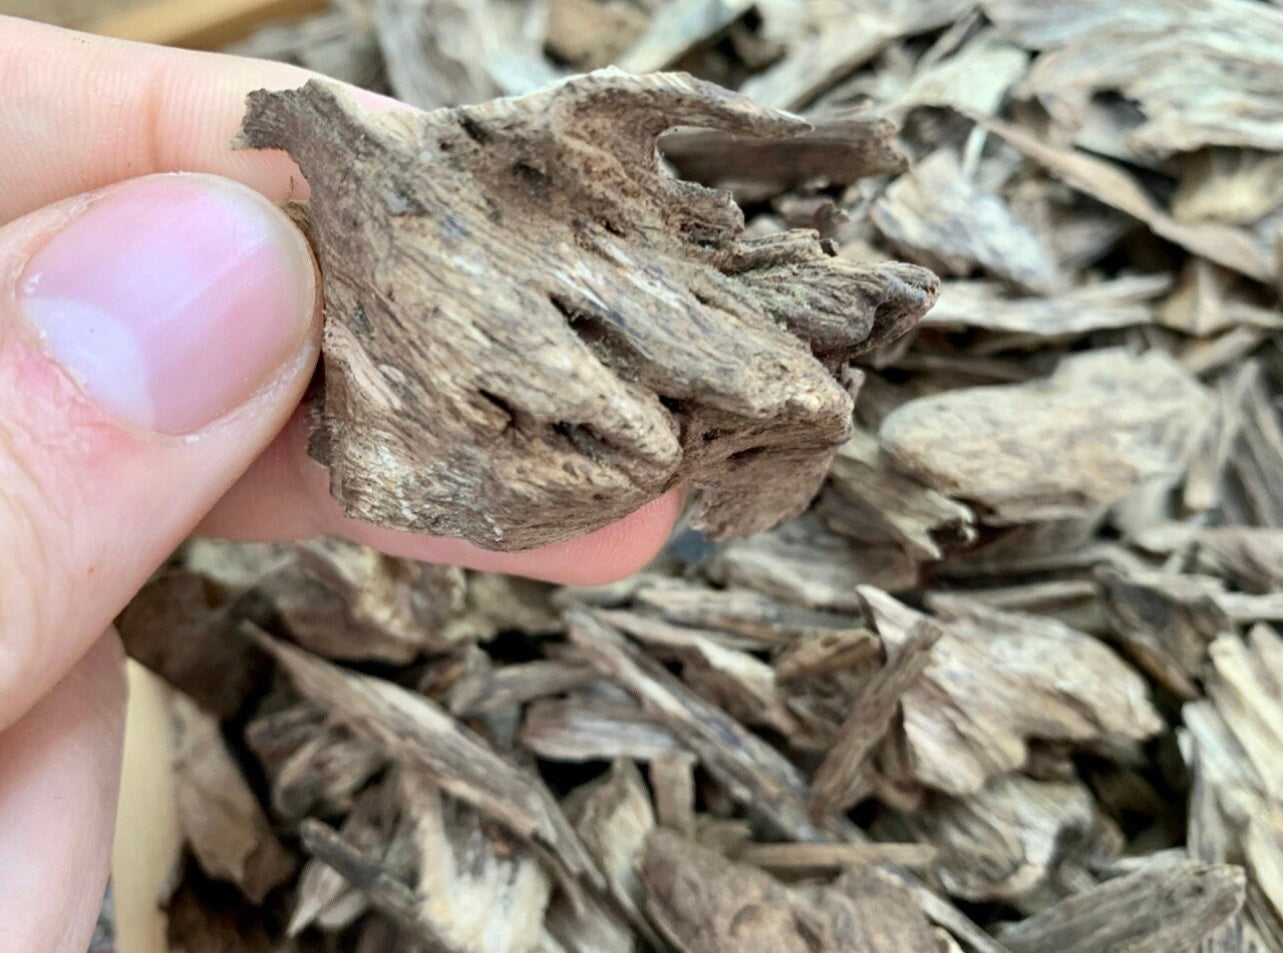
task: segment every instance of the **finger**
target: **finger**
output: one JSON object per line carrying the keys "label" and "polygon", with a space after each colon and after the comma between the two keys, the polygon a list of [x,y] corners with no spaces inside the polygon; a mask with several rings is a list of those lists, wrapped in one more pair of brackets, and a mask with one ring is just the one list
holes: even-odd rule
{"label": "finger", "polygon": [[[240,124],[246,94],[255,88],[296,88],[313,74],[293,67],[232,57],[165,49],[86,36],[22,21],[0,18],[0,87],[7,91],[0,117],[0,220],[100,185],[151,172],[182,170],[213,172],[242,181],[275,201],[301,196],[305,185],[293,163],[282,153],[232,150],[229,144]],[[671,530],[678,506],[675,496],[645,508],[626,521],[581,540],[515,556],[487,553],[456,540],[430,540],[381,531],[342,518],[302,452],[304,441],[291,439],[277,446],[218,511],[208,527],[261,538],[289,538],[302,532],[344,535],[401,554],[568,582],[598,582],[620,577],[647,563]],[[387,106],[391,101],[364,91],[354,93],[372,107]]]}
{"label": "finger", "polygon": [[594,585],[609,582],[641,569],[652,560],[665,543],[681,510],[681,494],[675,491],[658,498],[622,520],[580,538],[521,552],[486,551],[462,540],[427,537],[389,530],[346,518],[330,494],[328,472],[306,455],[307,429],[306,414],[298,412],[281,435],[198,527],[198,533],[257,542],[337,534],[387,553],[425,561],[449,563],[479,570],[509,573],[571,585]]}
{"label": "finger", "polygon": [[153,571],[283,427],[299,401],[317,355],[316,278],[306,242],[280,210],[246,187],[216,177],[163,175],[139,179],[43,210],[0,229],[0,555],[0,730],[14,721],[66,672]]}
{"label": "finger", "polygon": [[105,889],[119,784],[125,701],[122,656],[117,638],[108,632],[93,647],[38,705],[0,736],[0,919],[4,950],[84,953]]}
{"label": "finger", "polygon": [[[238,128],[247,92],[260,88],[294,88],[314,74],[285,64],[161,48],[80,34],[0,15],[0,88],[5,91],[0,121],[0,224],[69,196],[142,175],[168,171],[208,172],[239,180],[278,202],[305,187],[295,165],[281,153],[231,150],[230,143]],[[367,103],[384,100],[372,93],[356,92]]]}

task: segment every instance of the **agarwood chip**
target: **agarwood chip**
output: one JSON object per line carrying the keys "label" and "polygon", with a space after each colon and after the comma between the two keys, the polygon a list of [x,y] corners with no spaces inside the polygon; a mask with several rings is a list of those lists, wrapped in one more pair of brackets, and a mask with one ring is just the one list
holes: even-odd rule
{"label": "agarwood chip", "polygon": [[448,651],[458,643],[446,630],[448,620],[464,599],[464,576],[460,569],[385,555],[369,548],[336,538],[322,538],[286,546],[281,564],[254,583],[254,589],[270,603],[293,640],[310,651],[337,660],[370,660],[405,664],[427,653]]}
{"label": "agarwood chip", "polygon": [[827,526],[837,532],[871,544],[894,542],[902,547],[914,558],[922,560],[941,559],[943,545],[964,546],[975,540],[974,515],[969,508],[923,485],[893,468],[879,447],[875,436],[858,428],[850,439],[839,451],[829,475],[829,486],[821,500],[820,512]]}
{"label": "agarwood chip", "polygon": [[563,807],[579,835],[605,875],[608,893],[639,934],[653,944],[658,946],[658,937],[644,914],[645,891],[641,878],[640,863],[647,839],[656,826],[651,800],[640,773],[631,761],[616,760],[607,776],[572,791],[563,802]]}
{"label": "agarwood chip", "polygon": [[837,739],[816,772],[812,782],[811,810],[816,817],[851,808],[869,790],[868,779],[862,772],[866,762],[900,710],[901,697],[919,678],[929,663],[931,647],[942,637],[943,630],[928,618],[905,608],[885,594],[869,586],[858,590],[867,616],[880,637],[884,656],[883,663],[858,682],[852,693],[851,706]]}
{"label": "agarwood chip", "polygon": [[896,179],[872,208],[872,220],[890,243],[918,262],[946,274],[964,278],[978,268],[1028,290],[1048,293],[1058,280],[1054,261],[1035,233],[1014,215],[1002,197],[984,192],[964,175],[958,158],[952,151],[940,150],[915,165],[913,171]]}
{"label": "agarwood chip", "polygon": [[524,746],[542,758],[563,762],[580,762],[625,757],[640,761],[649,761],[680,749],[679,743],[665,727],[645,715],[634,702],[603,698],[584,693],[574,693],[564,699],[538,701],[528,707],[522,727],[521,741]]}
{"label": "agarwood chip", "polygon": [[564,884],[567,877],[583,877],[588,883],[601,884],[601,876],[546,786],[536,777],[505,760],[480,737],[467,729],[432,701],[385,680],[346,671],[283,642],[259,634],[255,641],[277,659],[301,693],[325,707],[339,720],[404,767],[423,771],[447,792],[492,817],[519,836],[548,846]]}
{"label": "agarwood chip", "polygon": [[1243,871],[1238,867],[1209,865],[1159,854],[1135,872],[1101,884],[1000,932],[1000,940],[1014,953],[1159,953],[1187,953],[1240,909],[1244,892]]}
{"label": "agarwood chip", "polygon": [[716,583],[751,589],[802,607],[849,613],[861,611],[856,588],[865,584],[889,591],[899,591],[915,587],[918,578],[917,563],[898,545],[868,546],[828,530],[814,513],[744,540],[734,540],[721,547],[705,571]]}
{"label": "agarwood chip", "polygon": [[1105,0],[1087,0],[1066,8],[1035,0],[981,0],[986,14],[1002,31],[1028,45],[1048,50],[1038,57],[1024,85],[1026,93],[1036,96],[1061,128],[1078,133],[1094,97],[1107,91],[1134,102],[1136,119],[1126,141],[1135,154],[1185,152],[1211,144],[1283,149],[1283,12],[1264,4],[1246,4],[1233,0],[1196,0],[1184,3],[1115,4]]}
{"label": "agarwood chip", "polygon": [[802,511],[817,492],[835,449],[850,433],[851,397],[838,379],[850,358],[906,331],[935,299],[937,279],[919,267],[895,264],[864,265],[836,256],[809,231],[745,240],[743,214],[728,196],[669,177],[657,162],[657,137],[675,125],[711,126],[773,139],[803,134],[808,123],[681,74],[632,76],[613,69],[582,76],[526,97],[449,110],[364,112],[340,89],[313,81],[297,91],[251,93],[240,142],[250,148],[287,149],[308,179],[307,223],[325,280],[324,392],[310,449],[330,470],[331,490],[348,515],[393,528],[468,539],[490,549],[519,549],[571,537],[603,526],[680,483],[704,490],[694,522],[718,537],[754,532]]}
{"label": "agarwood chip", "polygon": [[664,934],[684,953],[815,953],[933,953],[940,949],[924,916],[903,890],[883,880],[867,880],[859,874],[847,874],[832,888],[818,886],[790,888],[755,867],[733,862],[661,828],[651,835],[641,869],[649,891],[648,910]]}
{"label": "agarwood chip", "polygon": [[251,902],[259,905],[270,891],[284,882],[296,869],[295,859],[281,845],[221,736],[218,722],[184,696],[176,694],[170,699],[173,728],[174,797],[179,825],[200,866],[211,877],[235,884]]}
{"label": "agarwood chip", "polygon": [[931,788],[963,796],[980,790],[987,779],[1021,768],[1027,758],[1029,740],[1040,739],[1083,743],[1104,738],[1146,738],[1160,730],[1162,722],[1148,699],[1144,681],[1118,655],[1097,640],[1050,619],[998,611],[960,596],[934,595],[928,601],[945,633],[934,646],[924,675],[903,695],[904,733],[916,778]]}
{"label": "agarwood chip", "polygon": [[780,834],[801,841],[821,840],[853,831],[841,818],[827,818],[822,826],[810,821],[806,807],[810,794],[804,777],[786,757],[713,705],[699,697],[657,663],[638,652],[618,632],[588,610],[579,609],[566,614],[570,638],[600,671],[636,697],[647,715],[668,728],[703,764],[751,815],[759,817]]}
{"label": "agarwood chip", "polygon": [[674,132],[659,141],[662,152],[684,178],[713,187],[755,186],[751,194],[758,199],[806,185],[847,185],[869,176],[903,173],[908,167],[908,161],[895,142],[897,127],[892,121],[880,115],[850,111],[807,116],[814,129],[792,139],[768,140],[712,131]]}
{"label": "agarwood chip", "polygon": [[915,837],[939,848],[939,859],[935,871],[947,893],[969,901],[1020,900],[1059,874],[1058,867],[1069,862],[1079,845],[1094,843],[1101,820],[1089,790],[1079,782],[1040,782],[1017,774],[993,779],[978,794],[965,798],[935,797],[923,811],[903,818],[904,827]]}
{"label": "agarwood chip", "polygon": [[354,795],[387,764],[383,753],[341,725],[327,724],[324,710],[307,702],[257,717],[244,730],[245,741],[263,766],[271,786],[272,810],[278,818],[296,822],[311,814],[327,816],[352,810]]}
{"label": "agarwood chip", "polygon": [[1137,357],[1120,350],[1099,350],[1064,359],[1051,377],[1025,385],[963,389],[912,401],[888,415],[878,437],[892,461],[931,487],[957,499],[983,504],[991,521],[1011,523],[1079,516],[1122,499],[1143,480],[1181,474],[1212,405],[1204,388],[1171,359],[1156,351]]}
{"label": "agarwood chip", "polygon": [[[1283,773],[1283,738],[1278,730],[1283,721],[1283,638],[1262,624],[1252,629],[1246,644],[1236,635],[1224,635],[1212,644],[1207,699],[1186,705],[1182,714],[1187,728],[1181,746],[1194,777],[1189,810],[1189,854],[1205,862],[1242,864],[1248,874],[1245,909],[1228,930],[1227,942],[1241,937],[1241,949],[1273,949],[1283,944]],[[1237,948],[1216,946],[1210,953]]]}

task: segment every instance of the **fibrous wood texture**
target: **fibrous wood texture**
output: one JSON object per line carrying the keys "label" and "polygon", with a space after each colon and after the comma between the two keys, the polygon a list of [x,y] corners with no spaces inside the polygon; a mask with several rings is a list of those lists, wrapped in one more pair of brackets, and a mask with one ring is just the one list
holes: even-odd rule
{"label": "fibrous wood texture", "polygon": [[[188,855],[167,901],[175,950],[280,953],[831,953],[1283,953],[1283,489],[1283,360],[1277,250],[1283,229],[1275,5],[1255,0],[1149,0],[1135,4],[1038,0],[548,0],[347,0],[321,20],[256,40],[289,60],[326,64],[433,111],[367,116],[327,85],[256,98],[249,133],[298,157],[312,189],[305,214],[328,275],[327,367],[317,433],[349,504],[498,547],[588,528],[679,479],[704,486],[703,532],[686,520],[647,570],[611,586],[567,588],[416,565],[334,541],[257,546],[191,541],[118,619],[129,650],[176,686]],[[894,256],[943,272],[939,303],[898,339],[882,332],[931,296],[924,274]],[[611,65],[689,73],[645,79],[610,70],[547,88],[547,80]],[[717,531],[761,525],[803,506],[807,512],[748,538],[716,541]]]}
{"label": "fibrous wood texture", "polygon": [[803,511],[817,492],[835,451],[850,434],[851,397],[843,383],[850,359],[907,331],[935,299],[936,278],[915,266],[848,262],[808,231],[747,239],[742,212],[727,195],[677,180],[659,167],[658,136],[677,125],[707,126],[764,139],[801,135],[809,124],[689,77],[601,71],[524,97],[435,112],[366,114],[341,90],[312,82],[299,91],[251,95],[241,138],[248,147],[286,149],[308,179],[307,221],[326,283],[325,390],[312,447],[348,515],[400,529],[466,538],[491,549],[529,548],[599,528],[682,482],[703,491],[695,522],[717,536],[749,534]]}

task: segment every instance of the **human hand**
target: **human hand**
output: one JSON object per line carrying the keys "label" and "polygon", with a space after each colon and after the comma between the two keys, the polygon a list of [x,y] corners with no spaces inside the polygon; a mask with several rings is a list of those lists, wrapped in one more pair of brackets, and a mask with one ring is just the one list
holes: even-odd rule
{"label": "human hand", "polygon": [[395,554],[570,583],[602,582],[636,570],[653,556],[672,527],[678,504],[672,495],[589,537],[524,553],[488,553],[460,541],[408,536],[346,520],[328,494],[326,472],[305,458],[305,423],[295,411],[318,353],[317,281],[306,242],[274,204],[307,188],[286,156],[230,150],[248,90],[299,86],[309,74],[283,65],[125,44],[0,17],[0,401],[0,950],[82,953],[103,892],[118,783],[124,695],[119,647],[109,623],[162,560],[192,531],[249,539],[342,535]]}

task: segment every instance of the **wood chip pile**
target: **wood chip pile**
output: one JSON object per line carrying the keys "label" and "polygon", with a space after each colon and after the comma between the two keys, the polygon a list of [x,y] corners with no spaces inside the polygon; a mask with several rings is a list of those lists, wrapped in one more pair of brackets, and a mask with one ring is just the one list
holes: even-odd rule
{"label": "wood chip pile", "polygon": [[[315,19],[259,33],[242,51],[295,62],[430,109],[530,92],[573,72],[680,70],[806,119],[812,130],[787,139],[681,128],[659,146],[676,175],[733,193],[745,216],[742,247],[779,247],[789,229],[813,229],[834,274],[875,276],[903,313],[920,313],[935,290],[919,265],[941,276],[938,304],[917,323],[828,353],[796,314],[781,320],[855,396],[853,426],[805,513],[755,535],[718,542],[687,525],[650,569],[617,585],[581,590],[405,562],[332,540],[278,546],[192,541],[119,618],[129,652],[173,684],[177,802],[188,850],[166,902],[175,953],[759,953],[1283,953],[1283,318],[1278,307],[1283,221],[1283,6],[1252,0],[376,0],[352,0]],[[707,415],[718,402],[701,391],[699,407],[664,404],[688,435],[743,452]],[[731,517],[711,530],[754,528],[736,502],[751,484],[709,480]],[[690,441],[648,488],[701,472]],[[772,410],[770,447],[792,449],[788,418]],[[744,280],[724,255],[697,280]],[[799,506],[777,496],[775,517]]]}

